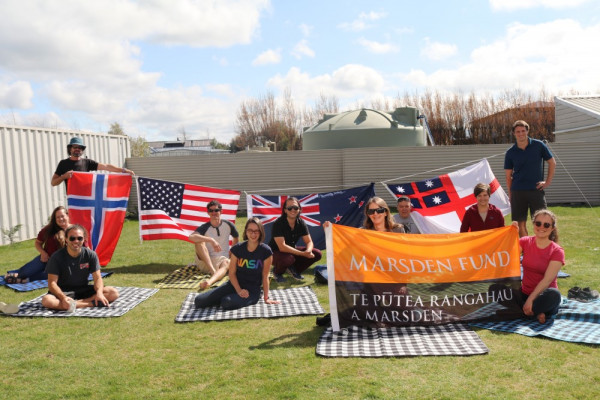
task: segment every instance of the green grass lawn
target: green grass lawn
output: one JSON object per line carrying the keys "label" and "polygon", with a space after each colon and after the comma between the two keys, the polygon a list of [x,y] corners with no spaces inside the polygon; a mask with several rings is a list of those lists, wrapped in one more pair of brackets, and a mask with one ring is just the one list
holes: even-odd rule
{"label": "green grass lawn", "polygon": [[[122,317],[102,319],[82,318],[20,318],[0,317],[0,399],[164,399],[312,399],[316,398],[381,399],[409,398],[460,399],[500,398],[505,399],[596,399],[600,391],[599,347],[476,329],[490,351],[488,355],[465,357],[427,357],[364,359],[322,358],[315,355],[316,343],[323,329],[316,326],[314,316],[201,323],[175,323],[174,319],[188,291],[163,289]],[[106,270],[116,272],[105,281],[107,285],[153,287],[168,273],[193,261],[192,246],[182,241],[168,240],[139,243],[137,221],[126,221],[120,241],[112,261]],[[587,286],[600,290],[600,276],[597,269],[600,252],[598,228],[600,208],[552,207],[559,217],[560,241],[566,252],[567,263],[564,269],[572,277],[558,280],[561,291],[565,296],[571,286]],[[0,272],[20,266],[36,255],[32,240],[0,248]],[[0,286],[0,302],[26,301],[43,294],[45,289],[22,294]],[[308,273],[305,284],[311,284],[324,308],[329,309],[327,286],[315,284]],[[298,286],[302,283],[272,284],[272,288]],[[240,232],[246,218],[238,218],[237,225]]]}

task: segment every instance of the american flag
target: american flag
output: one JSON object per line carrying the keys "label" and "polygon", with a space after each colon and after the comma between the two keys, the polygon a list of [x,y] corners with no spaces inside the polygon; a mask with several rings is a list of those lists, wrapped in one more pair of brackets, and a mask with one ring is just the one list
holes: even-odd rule
{"label": "american flag", "polygon": [[190,234],[202,224],[208,221],[207,204],[212,200],[218,200],[222,205],[222,218],[231,221],[234,225],[240,196],[240,192],[236,191],[173,182],[142,177],[137,177],[138,191],[138,209],[141,240],[179,239],[187,241]]}
{"label": "american flag", "polygon": [[[300,216],[306,223],[315,247],[325,249],[325,237],[322,223],[326,221],[343,225],[357,227],[361,226],[364,220],[363,208],[367,201],[375,195],[373,183],[369,185],[325,193],[293,196],[299,199],[302,210]],[[252,194],[247,194],[247,203],[248,217],[258,217],[263,223],[265,227],[266,238],[265,242],[268,243],[271,237],[272,223],[281,216],[283,203],[289,196],[267,196]]]}
{"label": "american flag", "polygon": [[391,194],[397,197],[405,195],[411,199],[413,209],[412,214],[413,219],[422,233],[454,233],[459,232],[461,222],[467,208],[476,203],[476,199],[473,193],[474,186],[479,183],[485,183],[490,185],[491,192],[490,203],[498,207],[505,216],[510,212],[510,205],[508,197],[495,177],[487,160],[483,159],[477,163],[451,173],[422,181],[399,184],[385,184]]}

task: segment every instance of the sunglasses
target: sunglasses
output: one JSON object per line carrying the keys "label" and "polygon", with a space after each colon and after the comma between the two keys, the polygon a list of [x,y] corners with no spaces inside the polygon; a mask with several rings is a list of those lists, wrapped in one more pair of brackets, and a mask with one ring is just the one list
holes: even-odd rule
{"label": "sunglasses", "polygon": [[208,212],[211,213],[216,213],[221,212],[222,209],[220,208],[217,208],[213,209],[208,209]]}
{"label": "sunglasses", "polygon": [[297,206],[289,206],[285,208],[289,211],[295,210],[293,211],[298,211],[300,208]]}
{"label": "sunglasses", "polygon": [[71,148],[74,149],[78,149],[83,150],[86,148],[74,145],[72,145]]}
{"label": "sunglasses", "polygon": [[386,209],[383,207],[379,207],[381,208],[373,209],[367,209],[367,215],[372,215],[376,213],[381,214],[385,213]]}
{"label": "sunglasses", "polygon": [[534,225],[538,227],[541,227],[543,224],[543,227],[547,229],[554,226],[553,225],[553,224],[545,222],[543,223],[540,221],[534,221]]}
{"label": "sunglasses", "polygon": [[76,236],[70,236],[69,239],[69,241],[73,242],[76,241],[82,241],[84,239],[83,236],[79,236],[75,237]]}

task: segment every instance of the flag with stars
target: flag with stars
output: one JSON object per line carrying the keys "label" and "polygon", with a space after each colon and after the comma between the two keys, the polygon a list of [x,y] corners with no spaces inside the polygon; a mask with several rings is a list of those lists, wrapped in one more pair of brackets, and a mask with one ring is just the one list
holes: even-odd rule
{"label": "flag with stars", "polygon": [[221,217],[235,224],[240,194],[239,191],[228,190],[154,179],[143,177],[137,177],[138,209],[140,232],[140,239],[145,240],[176,239],[188,241],[189,235],[202,224],[208,221],[207,204],[213,200],[218,200],[222,205]]}
{"label": "flag with stars", "polygon": [[452,233],[459,232],[462,219],[467,208],[476,203],[476,199],[473,193],[474,186],[479,183],[485,183],[490,185],[491,194],[490,203],[498,207],[504,215],[510,214],[510,201],[492,171],[486,158],[477,163],[451,173],[422,181],[399,184],[387,184],[385,186],[395,198],[405,194],[411,199],[412,207],[412,217],[422,233]]}
{"label": "flag with stars", "polygon": [[[302,210],[300,216],[307,224],[314,246],[322,250],[325,246],[325,237],[322,225],[326,220],[334,224],[358,227],[362,226],[364,219],[364,206],[370,197],[375,196],[374,183],[369,185],[325,193],[292,196],[299,199]],[[282,207],[289,196],[285,195],[277,196],[266,196],[255,194],[247,194],[247,203],[248,217],[258,217],[264,224],[266,236],[265,242],[269,243],[271,236],[272,223],[282,215]]]}
{"label": "flag with stars", "polygon": [[82,225],[88,231],[88,246],[97,253],[101,266],[106,266],[110,261],[120,237],[126,212],[132,180],[131,175],[117,173],[103,174],[88,172],[74,172],[67,189],[67,199],[70,223]]}

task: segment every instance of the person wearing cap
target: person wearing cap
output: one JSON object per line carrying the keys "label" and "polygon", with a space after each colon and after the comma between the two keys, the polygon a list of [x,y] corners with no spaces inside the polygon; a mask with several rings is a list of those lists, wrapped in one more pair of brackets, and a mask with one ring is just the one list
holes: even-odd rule
{"label": "person wearing cap", "polygon": [[68,179],[71,178],[74,171],[85,172],[100,170],[112,172],[127,173],[134,175],[134,172],[126,168],[122,168],[109,164],[99,163],[93,160],[82,157],[86,147],[83,141],[80,137],[73,137],[67,146],[67,151],[70,157],[60,161],[52,178],[51,181],[52,186],[56,186],[65,181],[65,189],[68,185]]}

